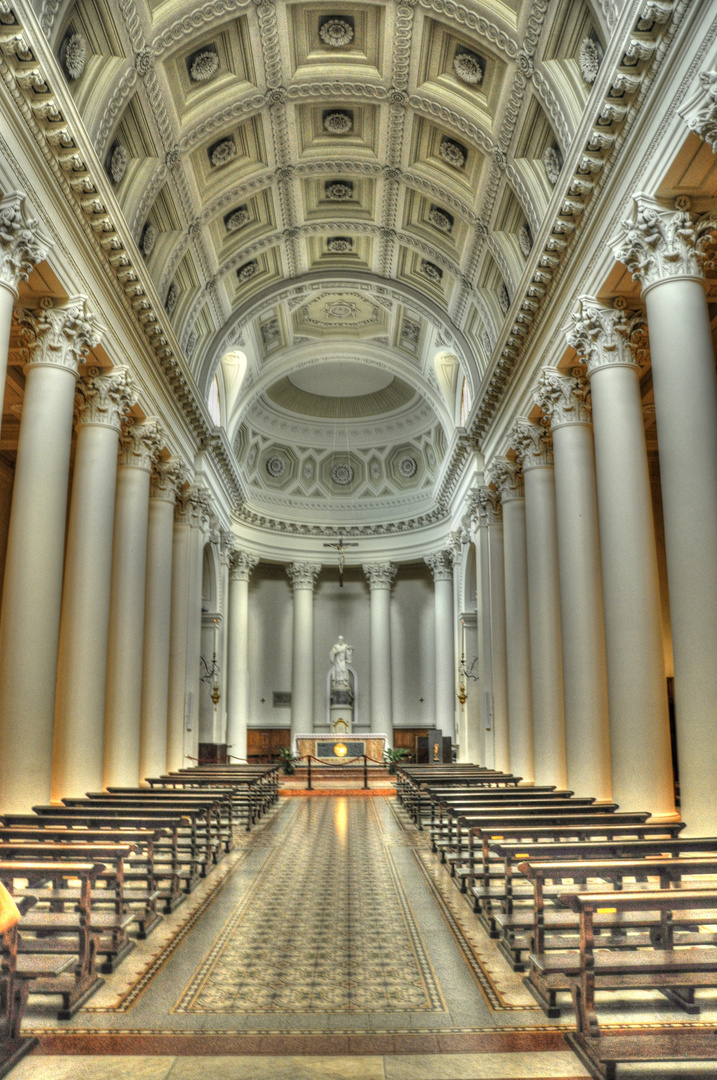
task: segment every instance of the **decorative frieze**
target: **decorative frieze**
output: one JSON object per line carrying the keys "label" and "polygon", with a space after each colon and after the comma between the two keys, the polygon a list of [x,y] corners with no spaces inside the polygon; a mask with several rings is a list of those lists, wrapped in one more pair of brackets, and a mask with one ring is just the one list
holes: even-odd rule
{"label": "decorative frieze", "polygon": [[524,498],[524,485],[522,471],[518,463],[505,458],[497,458],[492,463],[488,472],[489,477],[500,496],[501,502],[505,504],[510,501]]}
{"label": "decorative frieze", "polygon": [[252,571],[260,561],[258,557],[243,551],[234,551],[230,557],[229,567],[230,571],[230,578],[234,580],[249,581]]}
{"label": "decorative frieze", "polygon": [[367,579],[371,590],[390,590],[397,571],[397,566],[389,562],[378,564],[364,564],[362,568]]}
{"label": "decorative frieze", "polygon": [[581,376],[565,377],[557,369],[548,367],[542,370],[534,396],[535,402],[539,405],[553,429],[561,425],[573,423],[592,423],[589,382]]}
{"label": "decorative frieze", "polygon": [[685,196],[678,197],[672,205],[644,193],[633,195],[633,217],[622,222],[617,233],[610,242],[616,258],[626,266],[633,278],[641,283],[643,290],[661,281],[676,277],[702,276],[702,266],[708,254],[713,254],[717,221],[711,214],[694,218],[689,212],[689,199]]}
{"label": "decorative frieze", "polygon": [[52,243],[43,235],[37,221],[27,216],[25,196],[19,192],[13,192],[0,201],[0,283],[16,293],[20,280],[26,280],[34,266],[46,258]]}
{"label": "decorative frieze", "polygon": [[294,563],[285,568],[294,590],[313,590],[316,579],[321,570],[321,564],[305,563]]}
{"label": "decorative frieze", "polygon": [[424,560],[429,567],[432,573],[434,582],[448,580],[452,580],[453,570],[453,564],[452,553],[448,550],[444,550],[425,557]]}
{"label": "decorative frieze", "polygon": [[149,417],[137,424],[130,417],[125,423],[120,441],[119,458],[119,465],[138,468],[151,472],[164,440],[164,433],[157,418]]}
{"label": "decorative frieze", "polygon": [[41,301],[40,309],[16,308],[16,317],[21,327],[30,365],[46,364],[71,369],[76,373],[85,355],[100,342],[105,329],[89,309],[87,298],[79,294],[56,306],[51,300]]}
{"label": "decorative frieze", "polygon": [[535,423],[524,417],[518,417],[514,423],[511,433],[511,445],[515,451],[516,457],[523,471],[534,468],[543,467],[553,467],[552,442],[549,430],[545,426]]}
{"label": "decorative frieze", "polygon": [[564,330],[568,344],[575,349],[581,362],[588,365],[588,375],[600,367],[613,364],[627,364],[640,367],[646,365],[648,353],[647,323],[642,313],[628,315],[625,311],[607,305],[590,296],[580,296],[578,300],[578,310],[571,315],[571,322]]}
{"label": "decorative frieze", "polygon": [[90,367],[84,377],[77,382],[75,405],[77,425],[100,424],[114,427],[121,432],[123,418],[137,402],[137,392],[132,382],[128,367],[115,367],[107,373],[96,367]]}

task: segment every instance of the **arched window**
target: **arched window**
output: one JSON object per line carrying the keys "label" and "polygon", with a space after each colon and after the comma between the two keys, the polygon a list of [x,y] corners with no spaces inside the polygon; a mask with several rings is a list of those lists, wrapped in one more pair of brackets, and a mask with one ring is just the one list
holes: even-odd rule
{"label": "arched window", "polygon": [[465,427],[471,410],[471,396],[468,381],[464,377],[462,386],[460,408],[459,423],[461,427]]}
{"label": "arched window", "polygon": [[210,387],[207,405],[210,414],[216,426],[220,426],[221,422],[221,411],[219,389],[217,377],[215,376]]}

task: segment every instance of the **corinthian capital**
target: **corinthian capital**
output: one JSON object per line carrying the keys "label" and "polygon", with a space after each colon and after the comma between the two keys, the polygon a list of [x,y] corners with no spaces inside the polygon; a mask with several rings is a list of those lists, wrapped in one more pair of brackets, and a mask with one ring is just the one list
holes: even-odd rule
{"label": "corinthian capital", "polygon": [[713,153],[717,152],[717,71],[707,71],[699,74],[699,87],[697,91],[680,110],[680,114],[687,124],[688,128],[711,146]]}
{"label": "corinthian capital", "polygon": [[230,558],[230,576],[232,580],[248,581],[254,568],[259,562],[259,558],[251,554],[241,551],[234,551]]}
{"label": "corinthian capital", "polygon": [[32,268],[46,258],[52,244],[42,233],[37,221],[26,216],[25,197],[21,192],[13,192],[0,201],[0,282],[16,294],[20,280],[27,280]]}
{"label": "corinthian capital", "polygon": [[294,590],[313,590],[316,579],[321,569],[321,564],[301,563],[293,563],[286,568],[286,572],[289,577]]}
{"label": "corinthian capital", "polygon": [[534,399],[550,422],[552,429],[565,424],[576,423],[591,423],[590,391],[587,380],[579,376],[565,377],[557,369],[548,367],[542,370],[534,396]]}
{"label": "corinthian capital", "polygon": [[489,470],[489,478],[499,493],[502,504],[524,497],[524,488],[522,472],[518,463],[510,461],[506,458],[497,458],[492,463]]}
{"label": "corinthian capital", "polygon": [[32,365],[42,364],[65,367],[77,373],[78,367],[85,355],[100,342],[104,329],[89,309],[87,298],[80,295],[71,298],[54,307],[50,300],[37,309],[21,308],[16,309],[16,317],[21,326],[28,353],[28,363]]}
{"label": "corinthian capital", "polygon": [[371,592],[376,589],[386,590],[390,590],[398,568],[393,564],[389,562],[378,564],[364,564],[362,568],[365,575],[369,583]]}
{"label": "corinthian capital", "polygon": [[638,193],[633,198],[634,205],[632,217],[622,222],[617,233],[610,242],[616,258],[626,266],[633,278],[641,283],[643,290],[661,281],[676,277],[701,276],[703,263],[713,245],[717,225],[712,214],[694,218],[686,208],[681,209],[643,193]]}
{"label": "corinthian capital", "polygon": [[164,440],[164,433],[157,418],[149,417],[140,423],[136,423],[130,420],[126,423],[120,440],[119,465],[139,468],[150,472],[158,456],[160,448]]}
{"label": "corinthian capital", "polygon": [[452,580],[453,568],[453,564],[452,553],[449,550],[441,551],[425,557],[424,560],[429,567],[432,573],[434,582],[448,580]]}
{"label": "corinthian capital", "polygon": [[78,425],[91,424],[107,425],[121,431],[122,420],[130,409],[137,403],[137,393],[131,379],[129,371],[126,367],[116,367],[107,373],[95,367],[91,367],[83,378],[78,381],[76,388],[75,408]]}
{"label": "corinthian capital", "polygon": [[189,481],[189,471],[185,463],[179,459],[171,459],[156,462],[152,470],[150,481],[150,498],[159,499],[169,502],[174,503],[179,492],[183,485]]}
{"label": "corinthian capital", "polygon": [[608,306],[589,296],[580,296],[578,300],[578,310],[571,315],[571,322],[564,330],[568,344],[575,349],[581,361],[588,365],[588,374],[603,366],[621,363],[640,367],[647,361],[648,349],[647,326],[644,314],[627,315],[624,311]]}
{"label": "corinthian capital", "polygon": [[540,467],[549,467],[553,466],[552,443],[550,432],[543,425],[534,423],[525,417],[520,417],[515,420],[511,434],[511,444],[515,451],[517,460],[524,472],[529,469]]}
{"label": "corinthian capital", "polygon": [[478,489],[479,517],[479,525],[482,527],[502,524],[502,506],[498,492],[487,486],[483,486]]}

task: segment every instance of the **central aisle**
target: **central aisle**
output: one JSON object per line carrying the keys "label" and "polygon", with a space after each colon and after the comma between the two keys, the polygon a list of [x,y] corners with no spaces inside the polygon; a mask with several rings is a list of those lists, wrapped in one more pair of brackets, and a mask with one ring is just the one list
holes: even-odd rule
{"label": "central aisle", "polygon": [[[40,1039],[39,1057],[31,1056],[13,1075],[14,1080],[36,1080],[74,1075],[100,1080],[114,1076],[111,1055],[132,1055],[131,1074],[161,1079],[173,1060],[171,1080],[185,1080],[206,1075],[198,1067],[204,1055],[213,1055],[206,1068],[216,1077],[314,1076],[307,1070],[311,1055],[322,1055],[318,1076],[406,1077],[581,1077],[586,1075],[564,1044],[559,1023],[547,1022],[519,980],[504,964],[429,849],[426,835],[415,832],[391,797],[285,798],[252,833],[237,835],[237,847],[163,925],[134,951],[72,1022],[57,1023],[50,1006],[31,1006],[27,1024]],[[216,1072],[223,1055],[301,1055],[301,1064],[289,1069],[286,1056],[279,1072],[244,1056]],[[329,1063],[351,1054],[352,1071],[332,1072]],[[444,1061],[462,1062],[458,1071],[440,1072]],[[83,1060],[46,1055],[109,1055]],[[424,1058],[429,1072],[415,1070]]]}

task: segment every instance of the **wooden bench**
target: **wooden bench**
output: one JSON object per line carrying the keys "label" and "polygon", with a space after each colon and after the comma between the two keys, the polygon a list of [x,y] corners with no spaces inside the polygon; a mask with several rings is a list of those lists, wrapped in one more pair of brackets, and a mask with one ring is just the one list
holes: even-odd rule
{"label": "wooden bench", "polygon": [[618,912],[657,911],[667,930],[676,912],[700,911],[717,924],[717,891],[684,890],[601,893],[565,893],[559,898],[566,908],[580,915],[580,948],[576,971],[571,967],[571,986],[576,1015],[577,1031],[568,1035],[571,1046],[595,1080],[615,1080],[617,1064],[627,1062],[684,1061],[717,1060],[717,1034],[713,1031],[667,1032],[655,1031],[604,1036],[600,1031],[595,1003],[595,990],[656,989],[673,1001],[694,1004],[694,990],[717,986],[717,949],[701,948],[643,950],[637,953],[612,955],[608,952],[595,952],[594,919],[599,909],[610,906]]}

